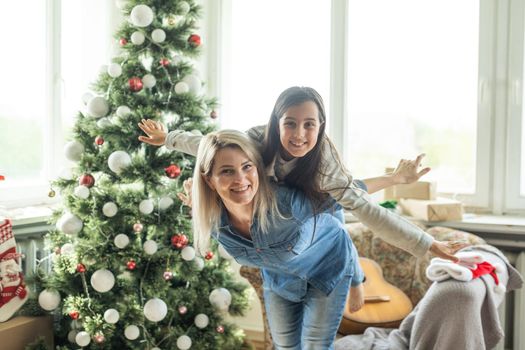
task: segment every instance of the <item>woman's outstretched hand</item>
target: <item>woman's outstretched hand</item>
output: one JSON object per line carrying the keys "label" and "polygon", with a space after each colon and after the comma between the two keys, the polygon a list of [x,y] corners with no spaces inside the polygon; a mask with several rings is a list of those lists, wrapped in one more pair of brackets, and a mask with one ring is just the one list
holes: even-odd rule
{"label": "woman's outstretched hand", "polygon": [[139,128],[148,136],[139,136],[138,139],[143,142],[151,145],[160,146],[164,145],[166,139],[167,133],[165,127],[162,123],[148,119],[142,119],[142,121],[138,124]]}
{"label": "woman's outstretched hand", "polygon": [[428,166],[420,170],[421,162],[425,154],[423,153],[417,156],[416,159],[412,160],[401,159],[398,165],[392,174],[391,174],[394,179],[396,184],[407,184],[412,183],[417,181],[431,170]]}
{"label": "woman's outstretched hand", "polygon": [[453,261],[453,262],[457,263],[460,259],[453,255],[461,249],[465,247],[470,245],[469,243],[458,241],[446,241],[448,242],[434,240],[430,248],[430,252],[434,255],[441,258]]}

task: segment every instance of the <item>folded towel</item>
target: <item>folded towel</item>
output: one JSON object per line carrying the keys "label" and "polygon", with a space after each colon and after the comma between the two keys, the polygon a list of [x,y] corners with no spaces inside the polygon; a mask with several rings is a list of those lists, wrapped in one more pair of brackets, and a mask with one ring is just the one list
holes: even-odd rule
{"label": "folded towel", "polygon": [[436,258],[432,259],[430,264],[426,270],[426,275],[430,280],[435,281],[443,281],[452,278],[462,281],[468,281],[472,280],[472,271],[466,267],[454,263],[443,259]]}
{"label": "folded towel", "polygon": [[[506,289],[503,285],[500,285],[497,273],[502,273],[504,270],[504,266],[496,263],[492,264],[486,261],[479,261],[481,256],[469,256],[470,261],[465,264],[461,263],[455,263],[451,261],[439,258],[433,258],[426,270],[426,275],[430,280],[440,282],[452,278],[461,281],[467,282],[482,275],[488,274],[492,276],[495,282],[495,291],[498,293],[504,293]],[[477,261],[479,263],[473,263],[473,261]]]}

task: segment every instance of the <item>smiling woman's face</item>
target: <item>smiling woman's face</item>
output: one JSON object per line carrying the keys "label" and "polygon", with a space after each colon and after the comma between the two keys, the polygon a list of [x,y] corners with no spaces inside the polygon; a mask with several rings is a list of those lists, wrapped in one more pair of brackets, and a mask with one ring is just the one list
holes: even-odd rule
{"label": "smiling woman's face", "polygon": [[216,191],[221,198],[226,207],[252,204],[254,198],[258,190],[259,184],[258,171],[255,165],[242,150],[232,147],[227,147],[218,151],[215,155],[211,175],[205,178],[208,185],[212,190]]}

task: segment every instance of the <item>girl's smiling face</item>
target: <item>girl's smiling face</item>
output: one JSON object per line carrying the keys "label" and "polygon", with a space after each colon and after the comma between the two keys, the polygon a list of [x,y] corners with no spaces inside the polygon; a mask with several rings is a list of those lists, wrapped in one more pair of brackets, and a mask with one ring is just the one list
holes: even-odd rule
{"label": "girl's smiling face", "polygon": [[282,157],[287,160],[304,156],[313,149],[317,142],[321,123],[319,117],[319,112],[316,103],[312,101],[306,101],[301,104],[292,106],[287,109],[279,121],[279,134],[281,145]]}

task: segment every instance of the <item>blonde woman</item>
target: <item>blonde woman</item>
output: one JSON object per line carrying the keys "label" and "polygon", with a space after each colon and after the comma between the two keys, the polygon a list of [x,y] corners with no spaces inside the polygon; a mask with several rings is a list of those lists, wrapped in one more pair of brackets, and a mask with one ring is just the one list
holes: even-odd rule
{"label": "blonde woman", "polygon": [[258,151],[249,138],[241,132],[224,130],[205,135],[200,143],[193,180],[192,205],[194,232],[194,244],[199,252],[205,251],[212,235],[240,264],[259,267],[263,275],[265,304],[272,336],[277,349],[332,349],[350,285],[355,289],[362,284],[363,276],[353,244],[343,225],[332,213],[339,207],[332,198],[328,198],[315,208],[310,200],[299,190],[280,185],[269,183]]}

